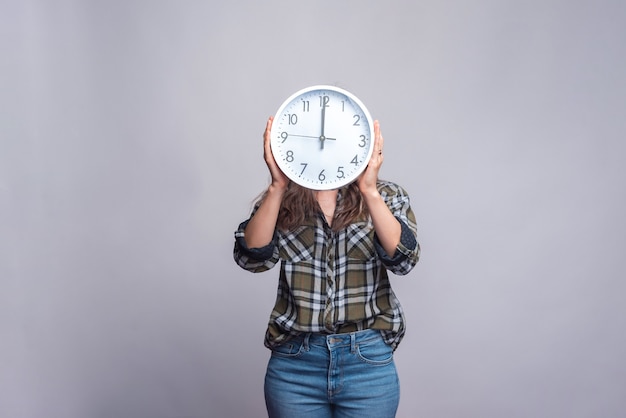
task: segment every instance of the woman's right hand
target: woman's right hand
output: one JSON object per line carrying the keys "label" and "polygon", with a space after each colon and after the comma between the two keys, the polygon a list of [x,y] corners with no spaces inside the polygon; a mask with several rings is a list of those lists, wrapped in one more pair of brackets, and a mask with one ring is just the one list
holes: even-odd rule
{"label": "woman's right hand", "polygon": [[271,175],[271,183],[255,214],[249,221],[244,232],[244,237],[246,244],[249,248],[260,248],[267,245],[272,242],[283,197],[289,184],[289,180],[277,165],[271,149],[270,142],[271,129],[273,118],[269,117],[264,134],[264,158]]}
{"label": "woman's right hand", "polygon": [[273,117],[269,117],[266,126],[264,134],[264,159],[267,165],[271,175],[271,185],[278,188],[285,190],[289,183],[289,179],[278,166],[273,155],[270,144],[271,134],[271,129],[273,121]]}

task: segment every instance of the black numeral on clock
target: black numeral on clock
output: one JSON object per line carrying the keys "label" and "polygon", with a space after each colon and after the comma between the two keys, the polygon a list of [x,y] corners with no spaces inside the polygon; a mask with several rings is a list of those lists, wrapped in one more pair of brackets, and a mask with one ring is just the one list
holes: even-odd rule
{"label": "black numeral on clock", "polygon": [[294,160],[294,155],[293,151],[289,150],[286,153],[285,161],[286,160],[288,162],[293,162]]}

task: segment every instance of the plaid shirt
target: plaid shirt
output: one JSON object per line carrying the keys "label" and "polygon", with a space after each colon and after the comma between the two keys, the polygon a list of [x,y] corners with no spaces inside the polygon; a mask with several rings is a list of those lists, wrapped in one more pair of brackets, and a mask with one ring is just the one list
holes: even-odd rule
{"label": "plaid shirt", "polygon": [[265,271],[273,267],[280,261],[280,272],[276,302],[270,318],[264,344],[269,348],[286,342],[290,336],[308,332],[319,333],[342,333],[370,329],[380,329],[386,342],[396,348],[405,333],[405,322],[402,309],[392,289],[386,271],[399,275],[408,274],[418,261],[420,248],[416,238],[417,227],[406,191],[392,182],[379,182],[378,189],[386,204],[402,226],[401,240],[393,257],[388,256],[378,241],[371,220],[354,223],[339,231],[332,231],[321,213],[298,228],[287,232],[276,230],[273,241],[264,248],[247,248],[244,238],[244,231],[248,221],[243,222],[235,233],[234,258],[239,266],[253,272]]}

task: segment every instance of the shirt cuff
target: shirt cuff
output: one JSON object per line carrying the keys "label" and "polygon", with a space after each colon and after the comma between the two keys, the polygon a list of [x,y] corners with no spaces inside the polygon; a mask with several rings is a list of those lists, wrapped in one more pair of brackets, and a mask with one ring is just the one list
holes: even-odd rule
{"label": "shirt cuff", "polygon": [[377,236],[375,236],[374,243],[377,252],[382,262],[387,265],[398,265],[408,257],[411,252],[417,248],[417,241],[415,236],[407,224],[396,216],[396,219],[400,222],[401,230],[400,242],[392,258],[388,255],[380,243]]}
{"label": "shirt cuff", "polygon": [[269,260],[273,256],[276,243],[276,234],[270,243],[265,246],[256,248],[249,248],[246,243],[244,231],[249,221],[249,219],[240,224],[235,235],[236,243],[239,248],[240,252],[245,255],[252,259],[262,261]]}

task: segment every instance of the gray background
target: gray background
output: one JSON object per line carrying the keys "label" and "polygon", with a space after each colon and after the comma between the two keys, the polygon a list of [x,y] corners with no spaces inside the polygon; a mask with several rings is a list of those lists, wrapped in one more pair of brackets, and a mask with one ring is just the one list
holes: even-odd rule
{"label": "gray background", "polygon": [[236,267],[231,256],[234,229],[248,214],[253,200],[269,183],[262,157],[261,136],[265,121],[293,91],[314,84],[336,84],[356,94],[380,122],[387,142],[382,177],[401,183],[410,193],[420,228],[423,258],[411,275],[392,279],[408,318],[408,334],[396,355],[403,388],[399,417],[461,418],[624,417],[626,413],[625,211],[626,5],[621,1],[353,1],[271,2],[22,0],[0,2],[0,417],[5,418],[101,418],[264,417],[262,383],[268,352],[261,343],[275,293],[277,270],[255,276]]}

